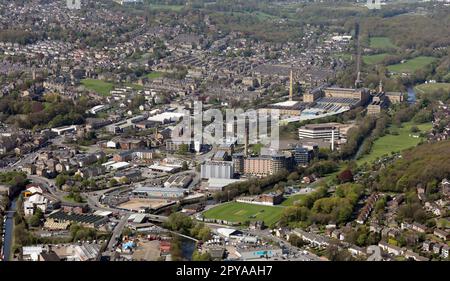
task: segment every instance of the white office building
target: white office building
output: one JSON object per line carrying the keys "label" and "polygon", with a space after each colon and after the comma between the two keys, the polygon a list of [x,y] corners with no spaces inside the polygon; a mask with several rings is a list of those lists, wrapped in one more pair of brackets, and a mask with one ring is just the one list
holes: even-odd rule
{"label": "white office building", "polygon": [[234,174],[234,167],[233,162],[223,161],[210,161],[201,165],[201,178],[205,179],[216,178],[220,178],[229,179],[233,178]]}
{"label": "white office building", "polygon": [[339,127],[333,124],[311,124],[300,127],[298,131],[299,133],[299,139],[313,139],[330,140],[334,138],[335,140],[340,138],[340,132]]}

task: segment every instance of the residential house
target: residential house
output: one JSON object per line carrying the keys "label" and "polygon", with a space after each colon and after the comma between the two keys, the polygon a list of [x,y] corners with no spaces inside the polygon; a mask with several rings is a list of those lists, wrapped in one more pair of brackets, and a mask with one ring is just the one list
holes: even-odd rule
{"label": "residential house", "polygon": [[436,236],[445,241],[447,241],[449,239],[450,235],[447,231],[439,229],[435,229],[433,233]]}
{"label": "residential house", "polygon": [[385,241],[380,241],[378,244],[379,247],[388,253],[397,256],[402,255],[404,251],[403,250],[403,249],[397,246],[392,245],[388,243]]}

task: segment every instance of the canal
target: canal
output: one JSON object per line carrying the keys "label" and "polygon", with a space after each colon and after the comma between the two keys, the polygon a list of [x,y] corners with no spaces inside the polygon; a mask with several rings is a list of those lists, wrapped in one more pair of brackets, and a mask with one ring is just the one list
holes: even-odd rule
{"label": "canal", "polygon": [[14,220],[14,215],[16,210],[16,206],[17,198],[18,197],[14,198],[10,205],[10,207],[7,213],[7,218],[5,224],[5,237],[3,245],[3,250],[4,260],[7,261],[10,259],[12,244]]}

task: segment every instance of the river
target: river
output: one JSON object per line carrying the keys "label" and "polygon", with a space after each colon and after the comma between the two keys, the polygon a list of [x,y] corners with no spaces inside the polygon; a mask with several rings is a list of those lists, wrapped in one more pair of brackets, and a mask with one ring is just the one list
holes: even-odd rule
{"label": "river", "polygon": [[180,237],[181,242],[181,246],[182,254],[183,258],[190,261],[192,258],[193,253],[196,248],[196,242],[190,239],[184,238],[185,237]]}
{"label": "river", "polygon": [[4,260],[7,261],[9,260],[11,252],[13,234],[14,218],[14,216],[16,208],[16,204],[17,198],[15,198],[11,203],[10,207],[7,214],[7,219],[5,223],[5,239],[3,244],[3,248]]}
{"label": "river", "polygon": [[416,101],[416,94],[414,90],[413,86],[409,86],[407,89],[407,102],[410,104],[414,104]]}

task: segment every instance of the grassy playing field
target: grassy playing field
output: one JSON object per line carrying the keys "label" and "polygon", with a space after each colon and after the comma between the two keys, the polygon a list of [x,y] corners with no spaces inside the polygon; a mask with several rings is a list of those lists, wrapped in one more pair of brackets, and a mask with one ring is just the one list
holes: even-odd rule
{"label": "grassy playing field", "polygon": [[306,195],[304,194],[297,194],[295,195],[290,196],[284,201],[283,201],[281,205],[284,206],[293,206],[296,201],[300,202]]}
{"label": "grassy playing field", "polygon": [[411,122],[407,122],[409,123],[404,123],[402,128],[390,128],[390,130],[398,132],[398,135],[389,134],[375,140],[370,153],[357,160],[357,164],[362,164],[368,162],[372,162],[377,158],[392,152],[397,152],[416,146],[421,140],[421,138],[416,138],[411,135],[413,135],[410,131],[412,126],[416,126],[423,132],[429,131],[432,127],[432,123],[428,123],[420,124],[416,125]]}
{"label": "grassy playing field", "polygon": [[382,54],[370,55],[363,56],[363,61],[366,65],[367,64],[371,65],[380,63],[387,55],[387,53],[380,53]]}
{"label": "grassy playing field", "polygon": [[370,40],[370,47],[373,48],[378,49],[383,48],[397,48],[397,46],[393,44],[389,38],[387,37],[371,37]]}
{"label": "grassy playing field", "polygon": [[83,79],[82,81],[81,79],[81,84],[85,86],[88,89],[97,92],[98,94],[105,95],[103,96],[109,95],[110,91],[113,90],[114,85],[111,83],[100,80],[94,79]]}
{"label": "grassy playing field", "polygon": [[428,83],[426,84],[422,84],[415,87],[415,91],[418,93],[423,94],[428,92],[426,91],[433,91],[441,89],[448,90],[450,90],[450,83]]}
{"label": "grassy playing field", "polygon": [[388,66],[388,70],[392,72],[403,73],[411,73],[424,67],[436,60],[436,58],[432,57],[420,56],[415,58],[405,61],[407,62],[391,65]]}
{"label": "grassy playing field", "polygon": [[234,222],[239,222],[243,223],[246,221],[250,221],[263,220],[266,225],[270,225],[276,222],[280,219],[284,207],[266,206],[251,204],[236,202],[229,202],[218,206],[204,212],[203,214],[205,218],[210,218],[224,220]]}

